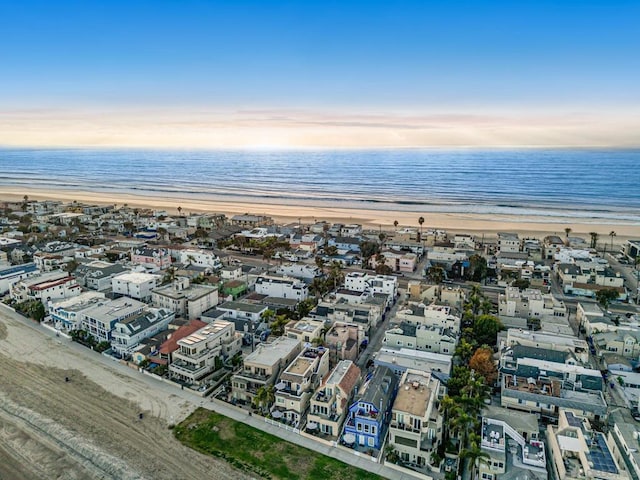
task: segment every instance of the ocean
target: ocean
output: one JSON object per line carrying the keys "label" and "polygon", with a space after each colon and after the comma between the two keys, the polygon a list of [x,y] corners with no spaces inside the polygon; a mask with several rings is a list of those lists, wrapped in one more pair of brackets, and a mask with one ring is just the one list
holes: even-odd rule
{"label": "ocean", "polygon": [[296,205],[347,207],[414,212],[472,213],[521,216],[532,222],[538,217],[565,219],[569,217],[585,223],[604,219],[613,224],[640,224],[640,150],[568,149],[477,149],[422,149],[319,151],[201,151],[118,149],[0,149],[0,186],[91,191],[185,198]]}

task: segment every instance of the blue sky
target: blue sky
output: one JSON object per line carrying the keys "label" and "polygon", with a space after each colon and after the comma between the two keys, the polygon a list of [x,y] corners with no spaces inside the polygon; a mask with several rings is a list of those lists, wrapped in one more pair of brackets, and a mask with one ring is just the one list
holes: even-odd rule
{"label": "blue sky", "polygon": [[[462,128],[467,141],[488,122],[498,129],[520,122],[526,127],[551,119],[570,128],[575,141],[588,143],[597,116],[614,131],[635,129],[640,98],[640,1],[538,1],[354,2],[132,1],[0,1],[0,122],[37,125],[37,135],[53,135],[51,143],[61,142],[60,131],[84,123],[98,142],[128,143],[116,126],[118,121],[147,128],[141,140],[162,120],[162,126],[179,125],[182,137],[195,134],[186,125],[213,130],[219,142],[221,127],[248,135],[262,128],[263,138],[276,128],[278,143],[299,144],[298,137],[320,138],[319,127],[329,125],[327,145],[338,134],[347,137],[350,129],[373,125],[378,135],[381,124],[415,129]],[[14,127],[14,138],[28,138],[25,127]],[[609,144],[631,144],[633,139],[615,138]],[[421,141],[413,135],[406,138],[407,146]],[[350,130],[354,137],[365,138],[364,132]],[[595,135],[593,144],[608,143]],[[523,144],[520,135],[510,135]]]}

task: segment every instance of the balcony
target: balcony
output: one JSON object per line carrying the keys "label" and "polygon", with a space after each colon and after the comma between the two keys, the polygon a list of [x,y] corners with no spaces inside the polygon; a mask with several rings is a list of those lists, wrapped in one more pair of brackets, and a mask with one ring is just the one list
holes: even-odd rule
{"label": "balcony", "polygon": [[416,434],[420,434],[423,432],[419,429],[417,429],[410,425],[403,423],[392,421],[389,426],[393,429],[400,430],[404,432],[414,433]]}
{"label": "balcony", "polygon": [[201,367],[190,363],[185,362],[181,360],[178,360],[171,363],[170,367],[170,371],[195,379],[197,379],[213,371],[215,367],[212,365],[205,365]]}
{"label": "balcony", "polygon": [[314,395],[313,399],[315,402],[326,403],[330,403],[335,397],[335,395],[330,395],[332,396],[327,395],[324,390],[318,392]]}

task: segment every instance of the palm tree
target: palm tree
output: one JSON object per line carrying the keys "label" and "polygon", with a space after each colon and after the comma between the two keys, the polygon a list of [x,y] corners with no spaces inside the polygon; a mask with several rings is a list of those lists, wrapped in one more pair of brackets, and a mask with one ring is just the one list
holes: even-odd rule
{"label": "palm tree", "polygon": [[566,245],[568,245],[570,244],[569,235],[572,231],[573,230],[569,227],[564,228],[565,234],[566,242],[565,240]]}
{"label": "palm tree", "polygon": [[460,411],[456,417],[450,423],[452,429],[456,432],[457,436],[460,440],[460,449],[462,449],[466,443],[469,433],[475,431],[477,424],[476,415],[464,410],[460,409]]}
{"label": "palm tree", "polygon": [[386,234],[384,232],[380,232],[378,236],[380,241],[381,246],[383,244],[385,239],[386,239]]}
{"label": "palm tree", "polygon": [[399,224],[399,223],[396,219],[394,222],[394,228],[397,229],[397,228]]}
{"label": "palm tree", "polygon": [[609,235],[611,238],[611,253],[613,253],[613,241],[614,237],[618,234],[614,231],[611,231],[609,234]]}
{"label": "palm tree", "polygon": [[259,388],[256,392],[254,399],[254,403],[259,406],[263,414],[268,410],[270,406],[275,400],[275,393],[273,385],[267,385]]}
{"label": "palm tree", "polygon": [[439,266],[440,265],[436,265],[429,268],[427,272],[427,276],[429,280],[435,284],[441,284],[444,279],[445,273],[443,267]]}
{"label": "palm tree", "polygon": [[596,249],[598,237],[599,236],[597,232],[590,232],[589,234],[591,238],[590,245],[590,246],[592,249]]}
{"label": "palm tree", "polygon": [[177,209],[179,215],[181,214],[182,208],[181,206],[178,206]]}
{"label": "palm tree", "polygon": [[418,222],[420,226],[420,237],[419,241],[422,241],[422,225],[423,225],[425,220],[424,217],[420,216],[418,220]]}
{"label": "palm tree", "polygon": [[488,464],[487,458],[490,458],[489,454],[482,450],[480,446],[480,437],[476,434],[471,433],[470,437],[469,447],[464,449],[459,456],[463,460],[468,460],[471,465],[471,479],[475,479],[475,470],[479,465],[481,463]]}

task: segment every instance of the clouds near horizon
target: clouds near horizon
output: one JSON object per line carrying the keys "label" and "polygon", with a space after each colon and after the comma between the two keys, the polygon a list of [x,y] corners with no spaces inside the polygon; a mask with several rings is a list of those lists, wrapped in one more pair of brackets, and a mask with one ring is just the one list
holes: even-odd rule
{"label": "clouds near horizon", "polygon": [[640,41],[640,3],[624,0],[568,2],[546,0],[515,2],[466,0],[459,4],[430,1],[385,2],[197,1],[168,2],[145,0],[82,1],[0,0],[0,146],[102,146],[238,148],[267,146],[286,147],[543,146],[638,146],[640,142],[640,59],[636,51]]}

